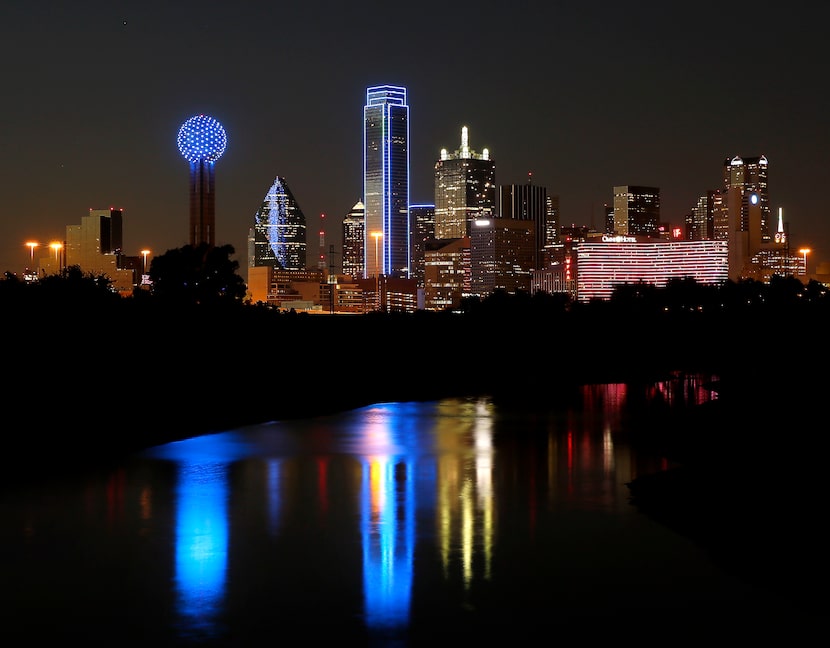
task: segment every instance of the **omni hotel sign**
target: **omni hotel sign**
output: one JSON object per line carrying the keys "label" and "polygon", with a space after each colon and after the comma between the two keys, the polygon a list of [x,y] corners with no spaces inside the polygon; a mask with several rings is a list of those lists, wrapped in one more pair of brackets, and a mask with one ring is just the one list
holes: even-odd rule
{"label": "omni hotel sign", "polygon": [[608,235],[606,234],[601,237],[602,242],[613,243],[633,243],[638,242],[636,238],[632,236],[620,235]]}

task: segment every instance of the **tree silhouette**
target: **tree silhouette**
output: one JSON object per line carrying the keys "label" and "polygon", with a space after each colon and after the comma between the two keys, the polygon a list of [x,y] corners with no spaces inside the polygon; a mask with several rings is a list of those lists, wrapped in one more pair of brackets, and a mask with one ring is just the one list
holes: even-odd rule
{"label": "tree silhouette", "polygon": [[239,263],[230,259],[235,251],[231,245],[213,246],[204,243],[194,247],[190,245],[169,250],[164,254],[156,257],[152,260],[149,270],[153,296],[163,300],[195,304],[242,303],[246,293],[246,286],[241,276],[237,274]]}

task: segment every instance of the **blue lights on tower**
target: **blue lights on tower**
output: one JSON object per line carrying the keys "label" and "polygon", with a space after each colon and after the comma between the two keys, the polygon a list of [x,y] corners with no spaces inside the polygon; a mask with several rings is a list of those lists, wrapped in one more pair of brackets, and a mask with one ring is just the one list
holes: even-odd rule
{"label": "blue lights on tower", "polygon": [[190,171],[189,237],[191,246],[206,245],[212,248],[215,244],[215,163],[226,150],[227,138],[225,130],[217,120],[202,113],[190,118],[180,127],[177,138],[177,144],[180,152],[189,163]]}
{"label": "blue lights on tower", "polygon": [[190,118],[182,125],[178,133],[177,142],[179,150],[185,159],[192,164],[201,160],[214,162],[220,158],[226,149],[227,139],[225,129],[217,120],[204,114],[200,114]]}

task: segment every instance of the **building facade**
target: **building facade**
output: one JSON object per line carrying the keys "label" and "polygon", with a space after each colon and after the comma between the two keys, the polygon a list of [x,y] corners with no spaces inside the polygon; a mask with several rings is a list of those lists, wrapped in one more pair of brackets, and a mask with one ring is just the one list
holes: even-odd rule
{"label": "building facade", "polygon": [[723,191],[728,195],[734,196],[729,210],[738,212],[733,218],[738,225],[739,231],[750,231],[752,226],[750,222],[752,207],[757,204],[760,216],[759,231],[760,243],[767,243],[771,241],[770,228],[770,207],[768,185],[768,172],[769,162],[765,156],[749,157],[736,156],[725,159],[723,166]]}
{"label": "building facade", "polygon": [[249,267],[268,266],[285,270],[305,271],[307,267],[307,230],[306,219],[284,178],[278,175],[268,190],[261,205],[255,214],[254,225],[249,232],[249,240],[252,241],[253,253],[249,255]]}
{"label": "building facade", "polygon": [[398,86],[383,85],[368,88],[363,112],[364,124],[364,202],[365,211],[363,276],[368,278],[378,273],[393,277],[408,277],[410,268],[409,185],[409,109],[406,89]]}
{"label": "building facade", "polygon": [[577,297],[579,301],[589,301],[593,299],[610,299],[616,285],[644,283],[663,288],[671,278],[694,278],[698,283],[719,284],[728,280],[728,243],[724,241],[674,241],[638,239],[630,236],[604,235],[600,241],[583,241],[576,246],[577,270]]}
{"label": "building facade", "polygon": [[470,291],[473,296],[485,297],[497,290],[503,290],[509,293],[530,292],[532,273],[536,257],[536,225],[534,221],[514,219],[484,219],[475,221],[470,239]]}
{"label": "building facade", "polygon": [[440,156],[434,165],[435,219],[434,237],[438,239],[452,239],[465,237],[470,235],[472,223],[478,219],[488,219],[494,217],[496,195],[495,174],[495,161],[490,158],[489,150],[485,147],[480,154],[469,147],[468,127],[462,127],[460,147],[450,154],[445,148],[440,151]]}
{"label": "building facade", "polygon": [[138,264],[136,257],[127,257],[122,254],[123,240],[123,209],[110,208],[106,209],[90,209],[87,215],[82,217],[80,224],[67,225],[62,267],[77,266],[86,274],[103,275],[109,278],[114,289],[123,293],[129,293],[136,284]]}
{"label": "building facade", "polygon": [[526,184],[519,184],[499,185],[499,218],[533,222],[536,244],[533,261],[533,269],[541,269],[543,262],[543,250],[547,244],[554,242],[548,240],[548,218],[553,205],[549,199],[546,187],[532,184],[530,176]]}
{"label": "building facade", "polygon": [[655,237],[659,235],[660,219],[660,191],[658,187],[635,186],[626,185],[613,187],[613,234],[624,236],[642,236]]}
{"label": "building facade", "polygon": [[365,206],[359,200],[345,216],[342,223],[342,273],[353,278],[363,277],[365,260]]}
{"label": "building facade", "polygon": [[428,242],[434,239],[435,223],[435,206],[431,204],[410,205],[411,240],[410,244],[411,256],[411,278],[415,279],[419,287],[423,289],[424,283],[425,250]]}

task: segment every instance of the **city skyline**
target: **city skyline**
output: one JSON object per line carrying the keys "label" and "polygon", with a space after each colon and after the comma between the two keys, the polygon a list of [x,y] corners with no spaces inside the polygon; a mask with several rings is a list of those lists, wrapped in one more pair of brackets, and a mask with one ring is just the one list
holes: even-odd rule
{"label": "city skyline", "polygon": [[[603,205],[613,201],[613,186],[642,185],[660,188],[662,220],[678,225],[706,191],[721,188],[722,161],[733,156],[769,158],[770,210],[782,210],[794,248],[810,247],[809,271],[830,258],[830,229],[820,190],[830,168],[823,145],[830,140],[820,98],[828,55],[820,48],[829,8],[809,6],[753,12],[702,2],[669,18],[655,2],[635,7],[532,7],[518,15],[508,2],[438,4],[426,2],[412,15],[403,8],[356,14],[336,13],[333,3],[234,7],[185,1],[168,8],[128,2],[113,6],[9,3],[0,10],[0,48],[9,66],[0,116],[5,126],[1,172],[5,189],[0,194],[0,270],[20,272],[28,262],[30,239],[47,246],[92,209],[124,209],[124,253],[150,249],[154,255],[188,243],[188,169],[176,146],[176,132],[184,121],[201,112],[217,119],[227,130],[227,148],[216,170],[216,243],[233,245],[242,269],[246,267],[246,240],[265,188],[283,176],[307,219],[310,251],[325,213],[326,242],[339,248],[342,220],[362,196],[362,112],[367,87],[386,83],[406,88],[410,115],[410,205],[434,202],[433,169],[442,149],[456,144],[461,127],[468,127],[473,148],[487,147],[496,163],[496,185],[521,184],[529,177],[559,198],[562,223],[603,227]],[[359,34],[384,33],[405,25],[380,57]],[[503,15],[515,18],[522,28],[505,31],[497,28]],[[194,42],[206,43],[196,64],[193,58]]]}

